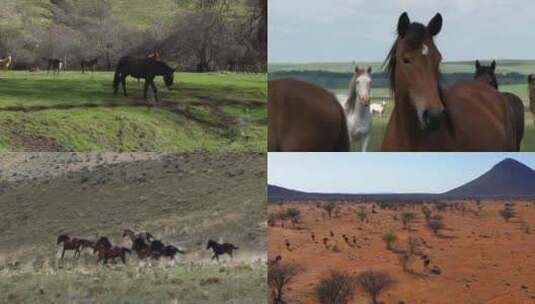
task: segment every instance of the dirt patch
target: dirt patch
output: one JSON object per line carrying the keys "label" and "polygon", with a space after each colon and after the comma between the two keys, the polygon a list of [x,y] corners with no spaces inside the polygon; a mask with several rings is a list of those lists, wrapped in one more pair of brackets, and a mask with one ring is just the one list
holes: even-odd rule
{"label": "dirt patch", "polygon": [[66,152],[65,148],[56,140],[42,135],[36,134],[24,134],[26,133],[18,134],[14,134],[12,133],[9,139],[13,146],[18,148],[18,152],[38,151],[45,152]]}

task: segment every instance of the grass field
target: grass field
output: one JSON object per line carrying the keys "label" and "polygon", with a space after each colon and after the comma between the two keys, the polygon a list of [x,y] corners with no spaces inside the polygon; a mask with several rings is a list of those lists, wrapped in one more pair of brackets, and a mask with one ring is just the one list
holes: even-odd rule
{"label": "grass field", "polygon": [[159,104],[144,101],[142,84],[131,78],[127,83],[128,97],[112,94],[113,72],[99,72],[83,75],[79,72],[65,72],[56,77],[43,72],[33,73],[22,71],[0,73],[0,127],[4,130],[0,134],[0,151],[236,151],[264,151],[267,136],[266,119],[266,74],[218,73],[176,73],[174,91],[167,91],[160,77],[157,82],[161,100]]}
{"label": "grass field", "polygon": [[[525,130],[524,137],[522,142],[521,151],[535,151],[535,119],[529,109],[527,83],[525,84],[509,84],[500,86],[500,91],[513,93],[519,96],[524,102],[526,115],[525,118]],[[353,63],[312,63],[308,64],[269,64],[269,73],[284,71],[290,72],[293,71],[324,71],[338,73],[350,73],[353,67]],[[373,127],[369,144],[368,151],[373,152],[380,151],[384,135],[393,107],[392,103],[388,102],[386,106],[385,113],[381,116],[374,116],[373,123]],[[535,60],[498,60],[497,67],[498,65],[497,73],[504,73],[515,72],[523,74],[535,73]],[[474,62],[448,62],[442,64],[441,68],[442,74],[461,72],[468,73],[472,73],[474,69]],[[372,83],[371,97],[375,100],[390,96],[389,90],[384,87],[374,87]],[[374,72],[381,71],[381,63],[373,62],[375,63],[356,63],[360,66],[372,66]],[[347,89],[333,88],[326,88],[337,94],[343,95],[348,93]],[[361,145],[357,143],[352,146],[352,151],[361,151]]]}
{"label": "grass field", "polygon": [[[264,155],[247,153],[202,153],[180,154],[150,153],[0,153],[0,161],[3,165],[0,178],[0,303],[265,303],[266,206],[265,179],[266,162]],[[66,253],[64,261],[60,261],[56,241],[57,236],[62,233],[89,239],[106,236],[115,244],[131,248],[131,241],[122,237],[122,231],[127,228],[149,231],[158,239],[183,249],[187,254],[177,256],[176,263],[139,260],[134,254],[127,257],[127,265],[97,266],[95,256],[87,249],[79,259],[74,259],[71,252]],[[210,262],[211,252],[205,248],[208,239],[233,243],[239,246],[232,260],[227,256],[221,257],[221,262]]]}

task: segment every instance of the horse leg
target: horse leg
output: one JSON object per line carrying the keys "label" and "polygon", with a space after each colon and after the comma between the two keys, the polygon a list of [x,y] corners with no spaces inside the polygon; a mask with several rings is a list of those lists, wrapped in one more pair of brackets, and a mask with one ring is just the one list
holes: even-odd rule
{"label": "horse leg", "polygon": [[157,89],[154,83],[153,79],[151,79],[150,84],[153,90],[154,97],[156,102],[159,102],[157,93]]}
{"label": "horse leg", "polygon": [[126,87],[126,75],[121,75],[121,83],[123,88],[124,96],[127,96]]}
{"label": "horse leg", "polygon": [[123,250],[121,257],[123,264],[126,264],[126,260],[124,251]]}
{"label": "horse leg", "polygon": [[145,80],[144,89],[144,99],[147,100],[147,95],[149,83],[149,79],[147,79]]}
{"label": "horse leg", "polygon": [[62,255],[61,254],[61,259],[65,258],[64,257],[65,252],[65,248],[63,248]]}
{"label": "horse leg", "polygon": [[369,143],[370,134],[369,133],[365,135],[362,146],[362,152],[367,152],[368,143]]}

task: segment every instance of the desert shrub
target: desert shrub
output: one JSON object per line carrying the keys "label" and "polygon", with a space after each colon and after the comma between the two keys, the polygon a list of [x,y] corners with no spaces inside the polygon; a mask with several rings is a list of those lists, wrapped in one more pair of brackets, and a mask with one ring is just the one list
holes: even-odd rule
{"label": "desert shrub", "polygon": [[268,216],[268,220],[267,222],[270,227],[274,227],[276,225],[277,219],[277,215],[272,213],[271,212]]}
{"label": "desert shrub", "polygon": [[357,216],[359,219],[361,223],[367,221],[368,215],[368,213],[365,207],[364,206],[360,206],[359,209],[358,213],[357,211]]}
{"label": "desert shrub", "polygon": [[269,267],[268,272],[268,285],[271,291],[272,304],[283,304],[285,303],[283,299],[284,293],[284,289],[294,277],[302,271],[301,267],[297,265],[293,264],[277,264]]}
{"label": "desert shrub", "polygon": [[361,288],[371,297],[374,304],[378,303],[377,299],[381,292],[386,289],[392,286],[395,282],[393,278],[388,273],[384,272],[377,272],[372,270],[368,270],[370,271],[363,272],[356,276],[356,280]]}
{"label": "desert shrub", "polygon": [[427,226],[435,235],[439,235],[440,231],[445,228],[445,225],[442,220],[436,219],[432,219],[427,222]]}
{"label": "desert shrub", "polygon": [[404,229],[408,229],[410,224],[416,219],[416,214],[412,212],[403,212],[401,215],[401,220],[403,224]]}
{"label": "desert shrub", "polygon": [[397,239],[397,237],[395,233],[391,231],[389,231],[383,235],[382,240],[385,242],[386,246],[387,249],[390,250],[392,249],[392,245]]}
{"label": "desert shrub", "polygon": [[429,207],[425,206],[423,206],[421,210],[422,210],[422,214],[423,213],[426,220],[427,222],[430,218],[432,213],[432,211]]}
{"label": "desert shrub", "polygon": [[325,278],[321,280],[319,285],[316,289],[318,300],[321,304],[347,304],[352,297],[354,293],[355,285],[355,281],[350,275],[338,272],[332,272],[329,277]]}
{"label": "desert shrub", "polygon": [[504,209],[500,210],[500,215],[504,218],[506,222],[509,222],[510,219],[516,216],[515,212],[516,213],[512,206],[506,206]]}
{"label": "desert shrub", "polygon": [[332,213],[336,207],[336,204],[334,202],[330,202],[326,204],[321,205],[323,206],[322,207],[327,213],[330,219],[332,217]]}

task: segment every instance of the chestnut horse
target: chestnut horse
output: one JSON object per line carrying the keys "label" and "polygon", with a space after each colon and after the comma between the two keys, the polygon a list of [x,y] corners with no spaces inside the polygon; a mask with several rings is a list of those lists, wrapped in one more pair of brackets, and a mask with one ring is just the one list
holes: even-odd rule
{"label": "chestnut horse", "polygon": [[434,38],[442,29],[442,16],[436,13],[427,26],[417,23],[411,23],[407,13],[403,13],[398,20],[397,31],[398,36],[385,61],[386,72],[390,80],[390,87],[395,100],[394,107],[385,135],[382,147],[382,151],[514,151],[516,147],[515,133],[508,119],[512,113],[508,109],[505,98],[490,86],[478,81],[461,81],[442,89],[439,83],[440,75],[439,67],[442,57],[434,42]]}
{"label": "chestnut horse", "polygon": [[268,81],[268,152],[349,152],[350,145],[345,114],[343,109],[333,94],[318,86],[294,79],[282,79]]}
{"label": "chestnut horse", "polygon": [[[506,92],[500,92],[505,97],[507,101],[506,105],[509,107],[513,114],[510,118],[512,118],[511,124],[514,126],[516,142],[516,151],[520,151],[521,142],[523,137],[525,125],[525,111],[524,104],[520,97],[512,93]],[[475,81],[476,80],[482,81],[488,84],[498,90],[498,84],[497,79],[495,74],[496,66],[496,62],[494,61],[488,66],[481,65],[481,63],[476,59],[476,68],[474,76]]]}
{"label": "chestnut horse", "polygon": [[530,109],[533,115],[535,115],[535,74],[534,76],[533,74],[528,76],[528,89],[529,93]]}

